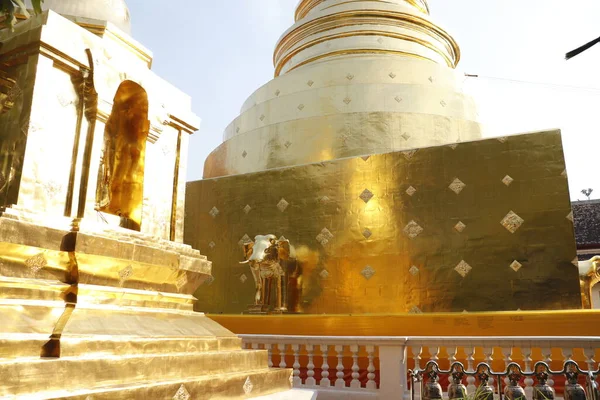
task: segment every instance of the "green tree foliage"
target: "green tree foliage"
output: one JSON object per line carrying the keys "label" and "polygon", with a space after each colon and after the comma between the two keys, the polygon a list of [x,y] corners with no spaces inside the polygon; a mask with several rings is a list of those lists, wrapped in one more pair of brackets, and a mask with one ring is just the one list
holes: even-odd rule
{"label": "green tree foliage", "polygon": [[[0,17],[4,16],[4,24],[7,26],[12,28],[16,22],[15,13],[19,7],[22,13],[28,18],[30,16],[25,5],[23,0],[0,0]],[[44,0],[32,0],[31,2],[35,13],[38,14],[42,12],[42,4]]]}

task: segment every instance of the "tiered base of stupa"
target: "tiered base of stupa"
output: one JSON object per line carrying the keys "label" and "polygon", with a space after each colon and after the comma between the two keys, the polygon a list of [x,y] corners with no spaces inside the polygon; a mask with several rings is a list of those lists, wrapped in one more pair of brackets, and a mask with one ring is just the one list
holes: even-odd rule
{"label": "tiered base of stupa", "polygon": [[0,396],[43,399],[190,399],[251,398],[290,390],[290,370],[269,370],[266,350],[242,350],[239,337],[201,314],[192,311],[194,300],[190,293],[210,276],[211,265],[204,256],[187,246],[151,238],[117,228],[104,229],[80,226],[78,230],[62,226],[59,220],[52,226],[32,223],[33,215],[21,210],[6,209],[0,217],[0,317],[3,322],[0,332]]}

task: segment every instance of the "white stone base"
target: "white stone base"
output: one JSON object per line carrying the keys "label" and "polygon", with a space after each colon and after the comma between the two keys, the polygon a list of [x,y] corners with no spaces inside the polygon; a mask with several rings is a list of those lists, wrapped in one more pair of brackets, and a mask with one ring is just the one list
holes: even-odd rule
{"label": "white stone base", "polygon": [[254,400],[316,400],[318,395],[317,391],[313,390],[301,389],[293,389],[288,391],[260,397],[252,398]]}

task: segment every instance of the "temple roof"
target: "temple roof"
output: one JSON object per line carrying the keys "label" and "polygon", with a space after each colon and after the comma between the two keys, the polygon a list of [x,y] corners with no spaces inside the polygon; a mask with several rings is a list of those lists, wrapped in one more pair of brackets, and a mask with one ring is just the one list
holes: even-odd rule
{"label": "temple roof", "polygon": [[[112,23],[120,29],[129,34],[131,30],[129,10],[126,4],[125,0],[44,0],[43,7],[44,10],[50,9],[64,16],[77,17],[105,21]],[[31,7],[31,1],[26,1],[27,7]]]}
{"label": "temple roof", "polygon": [[573,202],[572,206],[574,214],[574,223],[577,246],[579,249],[592,248],[596,248],[600,246],[600,200],[593,200],[589,201],[581,201]]}

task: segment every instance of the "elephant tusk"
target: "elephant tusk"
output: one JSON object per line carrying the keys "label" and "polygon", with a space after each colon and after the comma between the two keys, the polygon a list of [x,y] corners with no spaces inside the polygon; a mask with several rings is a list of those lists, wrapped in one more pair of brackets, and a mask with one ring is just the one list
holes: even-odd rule
{"label": "elephant tusk", "polygon": [[238,262],[241,264],[245,264],[249,263],[250,260],[247,260],[243,262]]}

